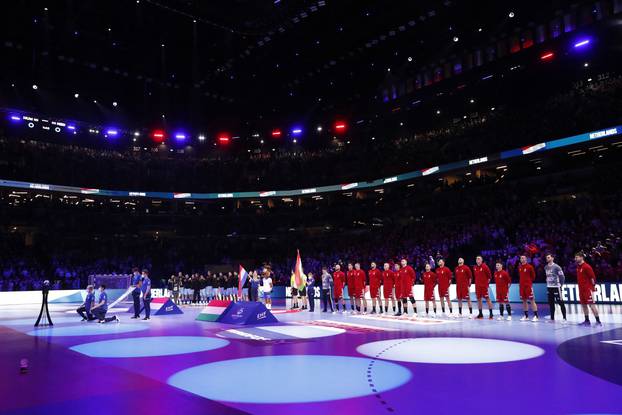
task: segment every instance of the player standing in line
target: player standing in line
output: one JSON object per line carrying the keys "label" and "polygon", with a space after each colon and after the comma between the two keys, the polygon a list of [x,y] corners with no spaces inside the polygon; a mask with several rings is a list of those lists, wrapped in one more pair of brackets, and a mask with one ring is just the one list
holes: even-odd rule
{"label": "player standing in line", "polygon": [[436,317],[436,304],[435,300],[434,289],[437,284],[437,274],[431,271],[431,265],[428,263],[426,263],[424,272],[422,278],[424,285],[424,295],[426,316],[430,315],[429,314],[429,301],[432,301],[434,314]]}
{"label": "player standing in line", "polygon": [[566,316],[566,307],[561,295],[561,288],[564,284],[565,278],[562,268],[554,262],[554,255],[548,253],[545,258],[547,263],[544,268],[546,277],[547,289],[547,294],[550,311],[550,320],[555,321],[555,305],[556,303],[560,305],[563,321],[567,321]]}
{"label": "player standing in line", "polygon": [[511,314],[511,307],[509,301],[509,288],[511,284],[511,279],[507,271],[503,270],[503,264],[497,261],[496,265],[496,270],[494,274],[495,283],[496,287],[496,297],[498,304],[499,302],[500,315],[496,320],[503,320],[504,312],[504,304],[508,314],[507,319],[509,321],[513,320],[512,319]]}
{"label": "player standing in line", "polygon": [[477,319],[483,319],[483,298],[486,299],[489,311],[489,319],[493,320],[493,306],[489,296],[489,285],[492,275],[490,270],[486,263],[483,262],[483,256],[476,256],[476,264],[473,268],[476,290],[476,295],[478,303],[478,314]]}
{"label": "player standing in line", "polygon": [[394,263],[394,269],[393,274],[394,272],[395,290],[395,294],[397,305],[397,310],[394,316],[401,316],[402,314],[401,288],[402,288],[401,280],[400,267],[400,263]]}
{"label": "player standing in line", "polygon": [[596,278],[592,267],[585,262],[585,256],[583,252],[579,252],[575,254],[575,261],[577,265],[577,279],[579,291],[579,299],[584,313],[585,319],[581,325],[590,326],[589,313],[588,307],[591,309],[596,321],[596,326],[602,326],[599,317],[598,311],[593,299],[593,293],[595,290]]}
{"label": "player standing in line", "polygon": [[343,297],[343,289],[345,285],[346,281],[346,276],[341,270],[341,266],[338,264],[335,265],[335,270],[333,274],[334,286],[334,300],[336,308],[336,311],[340,311],[339,305],[341,304],[343,308],[342,312],[346,312],[345,301]]}
{"label": "player standing in line", "polygon": [[375,262],[371,262],[370,266],[371,268],[368,273],[369,281],[370,293],[372,304],[372,309],[371,314],[376,314],[376,308],[377,302],[379,307],[378,312],[382,314],[382,301],[379,297],[380,288],[382,275],[381,271],[377,269],[377,266]]}
{"label": "player standing in line", "polygon": [[459,257],[458,262],[458,266],[454,269],[454,274],[456,278],[456,291],[458,302],[459,316],[462,317],[462,300],[466,298],[468,304],[469,310],[469,318],[472,318],[472,305],[469,292],[470,287],[472,279],[472,273],[470,268],[464,264],[464,259]]}
{"label": "player standing in line", "polygon": [[408,302],[409,298],[413,307],[415,316],[417,315],[417,311],[416,302],[413,295],[413,286],[416,280],[416,273],[412,267],[408,265],[406,259],[402,259],[400,262],[399,277],[401,287],[400,290],[402,304],[404,309],[403,314],[408,315]]}
{"label": "player standing in line", "polygon": [[450,299],[449,293],[449,289],[451,285],[452,277],[452,273],[450,269],[445,266],[445,262],[442,258],[437,261],[438,267],[436,273],[438,281],[438,288],[442,312],[445,313],[445,301],[446,299],[449,311],[450,317],[452,313],[452,305]]}
{"label": "player standing in line", "polygon": [[391,299],[392,309],[394,313],[396,312],[395,297],[394,293],[395,281],[395,274],[390,268],[390,263],[384,263],[383,268],[382,276],[383,294],[385,301],[384,311],[388,313],[389,298]]}
{"label": "player standing in line", "polygon": [[368,313],[367,312],[367,302],[365,297],[366,281],[366,273],[360,267],[360,263],[356,262],[355,265],[355,281],[357,304],[358,310],[364,314]]}
{"label": "player standing in line", "polygon": [[527,259],[526,255],[520,255],[519,274],[519,281],[520,295],[523,305],[524,316],[519,320],[524,321],[529,321],[528,302],[531,301],[531,303],[534,315],[532,321],[535,322],[539,321],[537,306],[533,290],[533,283],[536,277],[535,270],[531,264],[527,263]]}
{"label": "player standing in line", "polygon": [[356,310],[355,306],[356,302],[356,285],[355,278],[356,274],[353,268],[353,265],[350,261],[348,264],[348,270],[346,275],[346,279],[349,298],[351,313],[356,313]]}

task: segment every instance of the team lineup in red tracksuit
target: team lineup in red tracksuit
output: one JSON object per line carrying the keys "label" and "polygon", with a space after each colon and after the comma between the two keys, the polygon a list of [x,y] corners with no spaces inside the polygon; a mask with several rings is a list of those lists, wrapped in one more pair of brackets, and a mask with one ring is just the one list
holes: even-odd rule
{"label": "team lineup in red tracksuit", "polygon": [[[509,299],[509,290],[512,283],[511,277],[500,262],[496,262],[494,273],[483,260],[482,256],[477,256],[473,267],[466,266],[463,258],[458,258],[458,264],[453,271],[446,266],[443,258],[425,264],[425,270],[421,277],[424,288],[425,315],[429,315],[431,302],[433,314],[437,316],[437,302],[435,288],[437,288],[442,313],[449,317],[454,317],[450,295],[450,289],[455,279],[455,298],[458,303],[458,318],[463,316],[463,301],[467,304],[469,311],[469,318],[473,318],[473,307],[470,295],[470,286],[474,283],[478,309],[477,319],[484,319],[483,305],[485,301],[489,312],[488,319],[493,319],[493,307],[489,292],[491,280],[495,285],[496,302],[500,305],[498,320],[512,320],[512,311]],[[414,315],[417,315],[417,305],[412,291],[417,279],[416,271],[408,263],[405,258],[391,268],[391,263],[385,262],[381,271],[373,261],[367,273],[361,267],[360,263],[348,263],[346,272],[341,271],[341,265],[335,265],[333,276],[336,311],[367,314],[368,305],[365,293],[368,289],[371,300],[371,314],[389,313],[389,303],[395,316],[409,315],[408,302],[412,306]],[[595,289],[596,278],[592,267],[585,262],[583,253],[579,252],[575,256],[580,303],[585,315],[585,323],[589,324],[589,309],[592,312],[599,326],[600,321],[592,294]],[[538,321],[538,311],[533,289],[536,273],[534,267],[527,262],[527,257],[522,255],[518,266],[519,282],[519,293],[523,306],[524,315],[520,321],[529,321],[529,309],[534,313],[531,321]],[[562,279],[550,277],[547,270],[547,288],[549,292],[549,304],[553,310],[556,303],[561,306],[564,322],[566,318],[565,306],[559,291],[564,280],[561,268],[554,263],[553,254],[547,254],[547,268],[557,269]],[[344,288],[348,287],[350,311],[345,307]],[[554,310],[550,316],[554,320]]]}

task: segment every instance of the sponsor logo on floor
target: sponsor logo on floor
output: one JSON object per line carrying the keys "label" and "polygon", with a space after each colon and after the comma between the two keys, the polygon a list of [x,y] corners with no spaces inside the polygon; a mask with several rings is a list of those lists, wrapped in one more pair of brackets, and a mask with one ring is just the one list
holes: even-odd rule
{"label": "sponsor logo on floor", "polygon": [[358,314],[354,315],[350,315],[349,317],[360,319],[376,321],[392,322],[409,324],[418,325],[431,325],[448,324],[457,323],[457,321],[452,320],[448,320],[407,316],[377,315],[379,314],[373,315]]}
{"label": "sponsor logo on floor", "polygon": [[391,328],[374,326],[370,325],[337,321],[327,320],[313,320],[315,321],[303,322],[294,322],[294,324],[315,325],[313,326],[329,327],[343,329],[349,332],[360,333],[378,332],[393,331],[397,331],[397,329]]}
{"label": "sponsor logo on floor", "polygon": [[292,324],[290,325],[278,325],[238,328],[220,331],[217,336],[222,338],[244,340],[250,340],[256,342],[278,342],[301,341],[338,335],[344,333],[346,329],[335,327],[314,325],[308,324]]}

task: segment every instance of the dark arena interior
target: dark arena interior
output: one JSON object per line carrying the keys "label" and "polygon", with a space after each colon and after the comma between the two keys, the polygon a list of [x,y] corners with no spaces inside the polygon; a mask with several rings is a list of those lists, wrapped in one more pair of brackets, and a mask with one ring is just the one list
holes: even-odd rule
{"label": "dark arena interior", "polygon": [[622,414],[622,0],[522,1],[171,0],[33,1],[5,4],[0,23],[0,414],[361,414]]}

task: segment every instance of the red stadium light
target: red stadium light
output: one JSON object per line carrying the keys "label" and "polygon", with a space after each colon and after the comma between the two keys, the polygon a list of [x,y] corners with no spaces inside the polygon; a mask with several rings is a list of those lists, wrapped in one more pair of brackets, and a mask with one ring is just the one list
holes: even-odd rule
{"label": "red stadium light", "polygon": [[230,142],[231,138],[229,134],[227,133],[220,133],[219,135],[218,133],[217,139],[220,144],[227,144]]}
{"label": "red stadium light", "polygon": [[337,121],[334,125],[334,130],[338,133],[342,133],[346,131],[347,129],[347,125],[345,122],[341,121]]}
{"label": "red stadium light", "polygon": [[162,130],[157,129],[159,130],[154,130],[151,135],[152,139],[157,142],[161,142],[165,140],[166,136],[165,132]]}
{"label": "red stadium light", "polygon": [[281,130],[279,129],[273,129],[271,135],[275,138],[280,138],[282,134]]}
{"label": "red stadium light", "polygon": [[553,52],[547,52],[540,56],[540,60],[542,60],[544,61],[552,59],[555,56]]}

